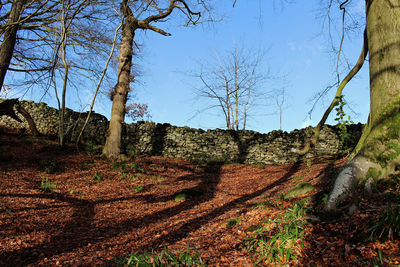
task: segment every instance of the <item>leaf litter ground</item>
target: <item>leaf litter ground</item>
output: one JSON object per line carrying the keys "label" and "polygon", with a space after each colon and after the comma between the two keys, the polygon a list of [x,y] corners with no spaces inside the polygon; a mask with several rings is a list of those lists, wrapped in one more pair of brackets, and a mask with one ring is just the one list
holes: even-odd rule
{"label": "leaf litter ground", "polygon": [[[139,157],[117,164],[102,159],[99,155],[76,151],[71,145],[61,150],[51,139],[4,133],[0,135],[0,266],[36,266],[51,265],[74,266],[103,266],[117,256],[127,256],[132,253],[148,251],[160,251],[165,248],[171,251],[183,251],[189,243],[195,246],[207,266],[252,266],[256,256],[249,252],[244,241],[251,235],[254,227],[278,216],[300,199],[284,200],[281,196],[300,182],[309,182],[317,188],[317,192],[303,196],[316,200],[331,183],[340,166],[344,165],[345,159],[322,158],[299,162],[295,164],[255,166],[240,164],[222,164],[215,162],[194,165],[187,161],[157,157]],[[305,229],[304,245],[297,253],[299,257],[296,261],[289,261],[289,265],[344,266],[372,265],[376,262],[384,265],[399,264],[399,240],[361,242],[358,237],[364,233],[369,222],[378,216],[376,207],[388,204],[381,198],[359,200],[361,209],[351,216],[342,216],[325,220],[313,220]],[[174,197],[179,190],[196,193],[179,200]],[[47,181],[56,187],[45,192],[43,182]]]}

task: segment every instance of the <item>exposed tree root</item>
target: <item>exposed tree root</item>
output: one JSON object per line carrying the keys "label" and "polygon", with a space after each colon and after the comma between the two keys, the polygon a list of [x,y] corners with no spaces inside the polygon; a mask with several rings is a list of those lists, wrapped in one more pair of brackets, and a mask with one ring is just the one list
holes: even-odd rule
{"label": "exposed tree root", "polygon": [[[371,167],[376,168],[381,168],[378,164],[372,162],[366,158],[361,156],[358,156],[348,162],[341,171],[335,181],[334,186],[332,190],[329,195],[328,199],[323,210],[325,212],[330,212],[335,211],[340,203],[349,196],[349,194],[355,190],[358,184],[360,179],[366,177],[368,171]],[[368,185],[369,183],[365,184]]]}

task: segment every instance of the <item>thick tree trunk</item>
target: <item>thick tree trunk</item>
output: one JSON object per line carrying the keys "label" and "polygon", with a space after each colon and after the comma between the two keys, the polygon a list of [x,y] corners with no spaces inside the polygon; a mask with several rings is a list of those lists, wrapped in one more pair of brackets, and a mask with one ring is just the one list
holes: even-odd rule
{"label": "thick tree trunk", "polygon": [[393,173],[400,167],[400,12],[399,1],[375,0],[366,0],[367,12],[367,33],[369,52],[370,90],[370,115],[359,142],[352,154],[348,163],[338,176],[333,189],[329,197],[324,210],[329,212],[335,210],[337,206],[356,186],[361,178],[369,183],[384,178]]}
{"label": "thick tree trunk", "polygon": [[3,86],[4,80],[11,61],[14,50],[17,34],[18,29],[19,27],[18,22],[26,0],[14,0],[11,9],[5,32],[4,31],[3,41],[0,46],[0,93]]}
{"label": "thick tree trunk", "polygon": [[133,43],[135,31],[137,28],[137,23],[132,14],[131,10],[127,5],[127,1],[125,0],[121,5],[121,9],[124,13],[124,23],[122,31],[122,36],[119,59],[118,72],[118,82],[114,89],[112,96],[113,102],[109,127],[107,132],[106,141],[103,151],[103,155],[110,159],[118,159],[121,152],[121,146],[122,124],[124,123],[125,111],[125,105],[127,100],[127,96],[130,90],[132,60],[133,50]]}

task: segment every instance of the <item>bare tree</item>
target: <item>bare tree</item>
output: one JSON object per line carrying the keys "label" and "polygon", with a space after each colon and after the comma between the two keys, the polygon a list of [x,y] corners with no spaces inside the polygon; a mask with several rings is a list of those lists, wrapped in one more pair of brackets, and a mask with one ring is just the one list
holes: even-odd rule
{"label": "bare tree", "polygon": [[286,89],[285,87],[281,87],[274,95],[276,104],[279,110],[279,129],[282,130],[282,125],[283,111],[286,99]]}
{"label": "bare tree", "polygon": [[[59,133],[59,141],[63,146],[68,130],[65,125],[65,117],[67,90],[73,87],[80,89],[80,85],[89,80],[94,82],[101,72],[100,62],[99,58],[103,58],[108,52],[113,43],[109,29],[115,28],[114,18],[118,17],[112,8],[112,2],[100,0],[33,0],[25,1],[18,19],[15,23],[18,31],[15,35],[16,44],[12,50],[7,50],[12,56],[9,66],[6,70],[13,72],[22,72],[26,74],[21,83],[17,82],[19,88],[30,88],[34,86],[36,91],[40,85],[46,94],[53,88],[58,104],[60,116]],[[0,30],[5,33],[12,28],[9,22],[5,23],[5,16],[0,18]],[[1,8],[11,14],[15,4],[8,1]],[[2,46],[7,44],[7,38],[3,37]],[[105,17],[111,19],[106,21]]]}
{"label": "bare tree", "polygon": [[215,51],[215,62],[209,62],[205,64],[201,64],[199,73],[192,75],[199,80],[201,85],[196,91],[198,97],[212,100],[212,104],[198,112],[202,112],[208,109],[217,109],[223,114],[227,129],[232,130],[237,130],[246,129],[248,119],[251,114],[251,108],[262,100],[261,94],[259,91],[260,87],[267,77],[261,73],[260,66],[263,56],[263,52],[256,53],[252,50],[244,49],[243,47],[239,48],[235,45],[232,51],[226,56],[222,57]]}
{"label": "bare tree", "polygon": [[[174,11],[180,12],[186,20],[186,25],[196,25],[200,21],[202,13],[207,12],[209,8],[207,3],[208,1],[170,0],[168,4],[163,4],[163,1],[133,0],[135,1],[122,0],[120,4],[120,9],[123,16],[122,39],[121,38],[118,68],[118,77],[117,82],[112,93],[112,99],[113,101],[110,122],[106,138],[106,143],[103,150],[103,155],[111,159],[118,159],[121,152],[121,142],[122,126],[125,118],[127,97],[130,90],[130,83],[134,81],[131,71],[132,67],[132,57],[134,54],[134,41],[136,30],[149,30],[165,36],[171,35],[157,26],[155,23],[164,22],[171,16]],[[195,12],[191,9],[195,7],[203,10]]]}

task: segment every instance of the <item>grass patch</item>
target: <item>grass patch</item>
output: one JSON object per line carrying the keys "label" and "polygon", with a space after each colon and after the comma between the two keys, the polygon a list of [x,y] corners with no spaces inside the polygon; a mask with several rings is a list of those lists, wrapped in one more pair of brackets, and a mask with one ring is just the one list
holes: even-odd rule
{"label": "grass patch", "polygon": [[102,175],[96,172],[93,176],[93,180],[96,181],[102,181],[103,179]]}
{"label": "grass patch", "polygon": [[256,162],[258,163],[253,163],[252,166],[253,168],[264,169],[265,169],[265,164],[261,162]]}
{"label": "grass patch", "polygon": [[118,171],[122,174],[124,173],[128,174],[134,172],[140,173],[144,173],[144,169],[137,163],[133,161],[132,162],[122,161],[118,161],[114,163],[112,169],[113,171],[120,170]]}
{"label": "grass patch", "polygon": [[85,150],[90,154],[100,154],[102,152],[103,146],[104,145],[98,145],[89,140],[85,144]]}
{"label": "grass patch", "polygon": [[151,252],[137,253],[133,254],[126,258],[122,257],[117,257],[106,266],[128,266],[126,267],[133,266],[149,267],[158,266],[205,266],[202,260],[201,256],[194,246],[190,246],[189,243],[186,248],[183,252],[179,252],[173,253],[165,248],[159,253]]}
{"label": "grass patch", "polygon": [[385,210],[376,220],[372,222],[370,228],[369,226],[368,232],[370,232],[370,240],[377,239],[375,238],[382,239],[380,238],[391,240],[400,238],[400,207],[392,207],[390,203]]}
{"label": "grass patch", "polygon": [[119,180],[128,181],[126,182],[131,182],[137,179],[136,178],[136,177],[133,176],[126,173],[122,173],[120,177],[119,176]]}
{"label": "grass patch", "polygon": [[306,210],[304,206],[301,202],[298,202],[287,212],[279,216],[273,220],[268,220],[264,226],[258,228],[254,232],[245,242],[249,251],[255,254],[254,264],[288,264],[290,261],[295,260],[301,255],[300,250],[303,246],[304,232],[304,226],[306,223],[305,217]]}
{"label": "grass patch", "polygon": [[178,202],[179,201],[185,201],[186,199],[199,196],[203,194],[203,192],[195,188],[185,188],[187,189],[183,189],[179,190],[173,194],[173,199]]}
{"label": "grass patch", "polygon": [[229,227],[233,227],[239,224],[240,220],[240,219],[236,217],[237,218],[231,219],[225,224]]}
{"label": "grass patch", "polygon": [[134,187],[133,190],[136,192],[142,192],[144,189],[144,185],[140,184],[140,185]]}
{"label": "grass patch", "polygon": [[41,190],[44,192],[49,192],[56,188],[57,185],[53,183],[50,182],[47,177],[43,177],[42,175],[41,186]]}

